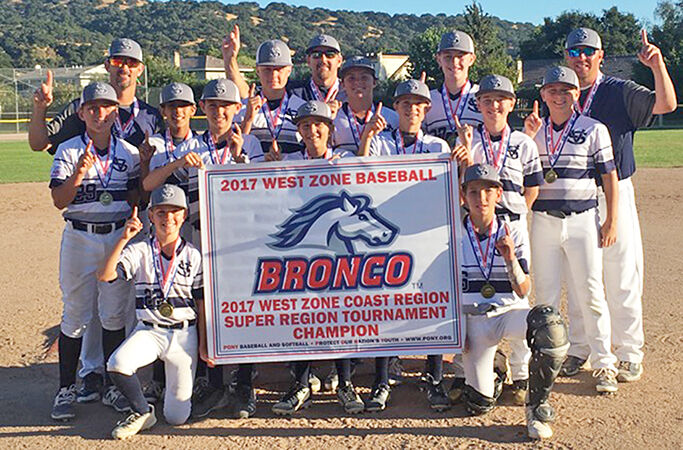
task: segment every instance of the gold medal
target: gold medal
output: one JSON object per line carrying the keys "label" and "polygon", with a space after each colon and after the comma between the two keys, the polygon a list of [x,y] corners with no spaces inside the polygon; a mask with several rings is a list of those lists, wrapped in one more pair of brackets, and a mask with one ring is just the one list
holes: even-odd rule
{"label": "gold medal", "polygon": [[174,308],[173,307],[170,303],[164,301],[157,308],[161,316],[168,318],[172,316]]}
{"label": "gold medal", "polygon": [[107,206],[111,204],[114,199],[112,194],[106,191],[105,191],[100,194],[99,199],[100,203],[105,206]]}
{"label": "gold medal", "polygon": [[482,287],[480,291],[481,295],[485,298],[487,299],[492,298],[495,294],[496,293],[495,289],[493,285],[487,282],[482,286]]}
{"label": "gold medal", "polygon": [[555,182],[558,178],[558,174],[552,169],[551,169],[545,174],[544,178],[547,183],[551,184]]}

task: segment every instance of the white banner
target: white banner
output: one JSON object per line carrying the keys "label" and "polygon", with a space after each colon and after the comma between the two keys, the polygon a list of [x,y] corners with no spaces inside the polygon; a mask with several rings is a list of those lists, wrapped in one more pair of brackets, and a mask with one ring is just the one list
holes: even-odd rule
{"label": "white banner", "polygon": [[427,354],[460,353],[464,344],[464,323],[460,315],[460,274],[457,261],[460,237],[457,169],[447,154],[381,158],[347,158],[334,160],[209,166],[199,174],[208,356],[216,364]]}

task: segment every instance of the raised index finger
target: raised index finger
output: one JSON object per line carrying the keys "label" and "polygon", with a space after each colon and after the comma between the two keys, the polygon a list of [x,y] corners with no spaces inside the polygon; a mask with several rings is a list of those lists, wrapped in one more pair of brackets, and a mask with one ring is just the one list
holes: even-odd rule
{"label": "raised index finger", "polygon": [[376,109],[375,115],[380,115],[382,110],[383,105],[382,102],[379,102]]}
{"label": "raised index finger", "polygon": [[534,115],[539,115],[539,105],[538,100],[534,100],[533,107],[533,111],[532,111]]}
{"label": "raised index finger", "polygon": [[256,86],[255,83],[252,83],[250,87],[249,95],[250,99],[252,97],[254,97],[255,93]]}
{"label": "raised index finger", "polygon": [[131,218],[133,219],[138,217],[138,209],[137,205],[135,206],[134,206],[132,211]]}
{"label": "raised index finger", "polygon": [[53,74],[51,70],[49,69],[47,70],[46,79],[46,83],[45,83],[48,87],[52,87],[53,83]]}
{"label": "raised index finger", "polygon": [[462,126],[456,113],[454,116],[454,120],[456,128],[458,129],[462,128]]}
{"label": "raised index finger", "polygon": [[647,32],[644,27],[641,30],[641,39],[642,43],[644,46],[649,45],[648,36],[647,37]]}

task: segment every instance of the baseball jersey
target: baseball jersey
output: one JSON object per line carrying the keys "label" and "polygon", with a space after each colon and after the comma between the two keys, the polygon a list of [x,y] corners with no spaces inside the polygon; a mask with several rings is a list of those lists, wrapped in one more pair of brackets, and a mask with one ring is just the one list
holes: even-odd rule
{"label": "baseball jersey", "polygon": [[[117,276],[128,281],[135,280],[135,307],[138,320],[165,325],[169,325],[197,318],[195,299],[202,299],[202,271],[201,254],[192,244],[180,238],[173,258],[168,258],[160,251],[155,238],[127,245],[122,252],[117,265]],[[173,307],[172,315],[168,317],[162,316],[157,309],[164,300]]]}
{"label": "baseball jersey", "polygon": [[446,142],[439,138],[425,134],[419,129],[415,142],[407,146],[403,139],[402,133],[397,129],[392,131],[384,131],[373,137],[370,143],[368,156],[382,156],[406,154],[437,153],[450,152],[450,148]]}
{"label": "baseball jersey", "polygon": [[[363,119],[358,119],[351,110],[347,102],[345,102],[338,111],[334,120],[333,145],[334,149],[339,151],[343,150],[357,153],[360,145],[360,138],[367,122],[374,113],[375,109],[375,105],[373,105],[370,114]],[[387,126],[384,131],[392,131],[398,128],[399,121],[398,114],[390,108],[382,107],[382,115],[387,122]]]}
{"label": "baseball jersey", "polygon": [[557,180],[551,183],[545,181],[541,184],[538,197],[532,207],[534,211],[560,210],[566,213],[581,212],[597,206],[597,192],[595,178],[615,170],[610,137],[606,126],[596,120],[583,115],[574,114],[565,125],[563,133],[563,127],[549,124],[549,118],[544,119],[544,124],[535,137],[544,173],[548,173],[552,169],[557,175]]}
{"label": "baseball jersey", "polygon": [[[526,234],[515,228],[507,225],[505,221],[497,217],[493,220],[490,235],[480,235],[476,233],[470,222],[469,213],[461,220],[461,240],[460,253],[462,288],[462,295],[461,300],[464,305],[491,303],[497,306],[496,310],[488,315],[496,315],[516,306],[528,306],[527,302],[515,293],[510,282],[504,259],[495,248],[496,241],[503,237],[507,231],[514,242],[516,258],[525,274],[529,275],[530,246]],[[492,285],[495,290],[493,297],[487,299],[481,293],[482,288],[487,282]]]}
{"label": "baseball jersey", "polygon": [[[149,168],[150,172],[158,168],[166,165],[175,161],[176,157],[175,148],[186,142],[190,142],[197,133],[190,130],[186,138],[184,139],[171,138],[168,128],[163,134],[159,134],[149,137],[149,143],[156,149],[150,160]],[[173,173],[166,182],[183,186]],[[192,151],[191,146],[187,146],[185,151]]]}
{"label": "baseball jersey", "polygon": [[[357,156],[353,153],[345,150],[335,150],[328,147],[326,154],[321,158],[314,158],[317,159],[330,159],[333,155],[337,155],[341,158]],[[304,152],[295,153],[289,154],[282,154],[282,161],[295,161],[308,160],[313,159],[308,156],[308,153],[305,149]]]}
{"label": "baseball jersey", "polygon": [[338,78],[335,82],[332,87],[328,89],[326,88],[317,86],[310,77],[304,81],[295,81],[288,83],[287,88],[291,93],[301,98],[305,101],[316,100],[327,102],[334,100],[345,101],[346,99],[346,94]]}
{"label": "baseball jersey", "polygon": [[89,223],[111,223],[126,219],[130,216],[131,208],[127,201],[128,191],[139,188],[139,152],[131,144],[112,135],[109,148],[105,150],[95,150],[89,137],[85,133],[68,140],[59,145],[55,154],[51,171],[50,188],[57,187],[74,174],[80,157],[88,147],[96,155],[96,160],[83,179],[75,197],[62,214],[65,219],[82,221]]}
{"label": "baseball jersey", "polygon": [[[589,106],[582,113],[603,123],[608,129],[612,143],[614,157],[619,179],[626,179],[633,175],[636,169],[633,146],[634,135],[637,128],[649,125],[653,117],[652,113],[656,99],[654,91],[633,82],[608,76],[602,78],[592,96],[589,88],[582,90],[579,102],[581,106]],[[592,97],[588,105],[586,103],[589,96]],[[598,179],[599,185],[602,180]]]}
{"label": "baseball jersey", "polygon": [[520,215],[527,213],[527,208],[523,193],[525,187],[539,186],[543,181],[543,175],[542,168],[535,142],[528,136],[507,126],[504,133],[500,136],[489,136],[482,124],[473,130],[472,153],[474,163],[484,163],[492,165],[498,169],[503,188],[503,194],[497,210],[498,215],[510,213]]}
{"label": "baseball jersey", "polygon": [[[265,102],[254,117],[250,134],[259,140],[262,150],[261,154],[268,153],[272,144],[272,140],[276,139],[282,153],[289,153],[302,152],[304,147],[293,120],[299,108],[306,102],[298,96],[287,92],[281,100]],[[239,124],[244,120],[246,108],[242,108],[234,120]],[[247,103],[249,99],[244,99],[243,104]]]}
{"label": "baseball jersey", "polygon": [[[136,99],[130,107],[118,107],[119,120],[112,127],[112,131],[137,148],[144,140],[146,131],[150,136],[162,132],[163,120],[157,109],[141,100]],[[70,103],[46,125],[48,137],[52,147],[48,150],[50,154],[54,154],[58,145],[71,138],[85,133],[85,123],[79,118],[77,113],[80,103],[80,99],[75,99]]]}
{"label": "baseball jersey", "polygon": [[445,140],[450,144],[454,143],[457,136],[454,117],[457,116],[462,124],[468,124],[475,127],[483,122],[482,116],[477,105],[475,95],[478,90],[478,84],[472,84],[468,81],[463,87],[460,92],[453,94],[448,92],[444,84],[440,89],[433,89],[430,91],[431,101],[431,108],[426,114],[423,124],[423,128],[427,134],[433,135]]}

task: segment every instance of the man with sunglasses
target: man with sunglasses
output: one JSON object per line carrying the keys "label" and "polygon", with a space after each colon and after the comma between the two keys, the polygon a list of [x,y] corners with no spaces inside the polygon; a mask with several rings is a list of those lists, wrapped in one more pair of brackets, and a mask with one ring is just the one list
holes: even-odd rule
{"label": "man with sunglasses", "polygon": [[[644,29],[641,33],[642,48],[637,58],[652,71],[655,87],[652,91],[631,81],[604,75],[600,70],[604,55],[599,34],[589,28],[579,28],[569,34],[565,44],[567,65],[578,74],[581,92],[576,108],[583,114],[600,121],[607,126],[613,145],[614,156],[619,180],[617,238],[615,244],[603,250],[603,274],[612,327],[612,346],[619,361],[617,379],[622,382],[637,381],[642,375],[642,367],[644,338],[642,320],[643,256],[641,234],[637,214],[633,187],[630,178],[635,171],[633,139],[636,130],[651,123],[653,115],[675,111],[677,102],[674,87],[665,65],[660,49],[649,43]],[[571,347],[561,373],[564,377],[577,374],[590,353],[580,317],[580,312],[570,308],[569,313]],[[604,222],[608,211],[605,193],[601,187],[598,197],[600,217]]]}

